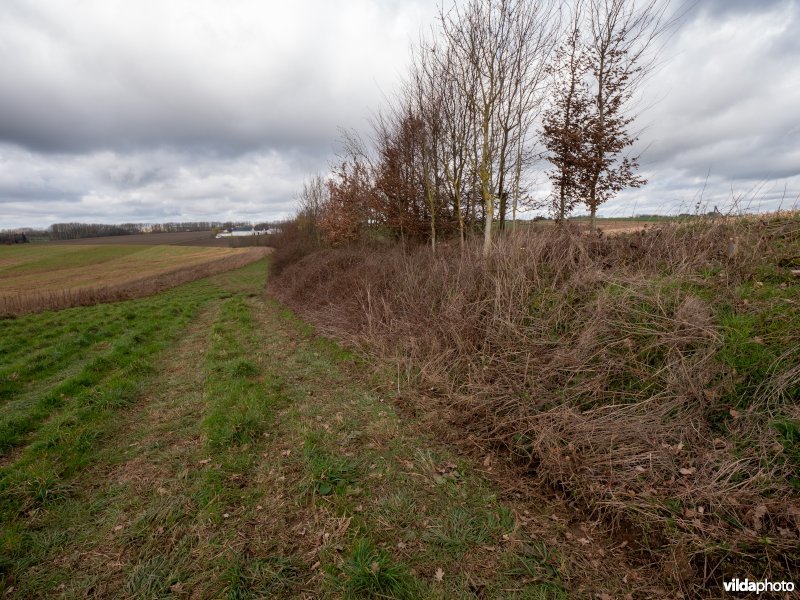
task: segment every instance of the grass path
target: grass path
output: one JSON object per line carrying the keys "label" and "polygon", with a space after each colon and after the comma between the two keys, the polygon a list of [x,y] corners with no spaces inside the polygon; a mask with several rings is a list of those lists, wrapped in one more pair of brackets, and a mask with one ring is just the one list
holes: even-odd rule
{"label": "grass path", "polygon": [[[11,536],[5,533],[0,586],[6,597],[249,598],[571,598],[591,595],[579,589],[587,571],[595,571],[600,589],[619,590],[622,583],[603,573],[589,533],[571,525],[549,505],[537,510],[529,498],[506,497],[470,462],[433,438],[417,420],[395,411],[385,376],[313,331],[263,294],[264,271],[250,267],[209,279],[222,292],[208,299],[161,355],[155,370],[143,381],[135,401],[100,423],[90,456],[49,485],[58,492],[18,507]],[[50,460],[48,452],[32,457],[34,442],[4,468],[4,477],[12,476],[19,462]]]}

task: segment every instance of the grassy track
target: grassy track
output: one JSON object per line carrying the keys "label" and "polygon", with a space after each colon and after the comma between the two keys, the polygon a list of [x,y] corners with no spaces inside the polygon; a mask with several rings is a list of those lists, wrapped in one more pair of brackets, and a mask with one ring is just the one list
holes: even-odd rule
{"label": "grassy track", "polygon": [[[248,598],[267,597],[424,598],[573,598],[578,568],[593,570],[590,552],[577,560],[565,540],[577,538],[552,512],[532,514],[505,497],[470,464],[428,436],[418,421],[399,417],[388,400],[387,373],[374,372],[263,295],[266,271],[264,261],[144,299],[0,321],[2,398],[0,420],[4,456],[0,468],[0,589],[7,597]],[[606,580],[604,590],[620,583]]]}

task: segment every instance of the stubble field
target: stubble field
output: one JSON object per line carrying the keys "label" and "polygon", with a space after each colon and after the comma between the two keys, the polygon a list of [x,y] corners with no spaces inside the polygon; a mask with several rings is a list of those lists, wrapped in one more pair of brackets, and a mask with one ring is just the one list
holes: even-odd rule
{"label": "stubble field", "polygon": [[240,267],[263,257],[269,251],[264,248],[225,248],[170,245],[141,245],[115,244],[92,244],[49,244],[8,246],[0,247],[0,316],[16,315],[48,309],[56,309],[143,296],[228,269]]}

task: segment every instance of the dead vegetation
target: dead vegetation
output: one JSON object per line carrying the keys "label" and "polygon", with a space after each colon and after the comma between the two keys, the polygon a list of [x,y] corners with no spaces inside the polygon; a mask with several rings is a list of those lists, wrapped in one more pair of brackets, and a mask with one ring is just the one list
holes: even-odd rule
{"label": "dead vegetation", "polygon": [[422,410],[439,410],[456,430],[469,432],[487,451],[500,449],[516,458],[521,472],[570,495],[583,510],[602,519],[621,537],[635,559],[660,569],[666,582],[694,596],[705,596],[731,577],[796,578],[800,532],[800,409],[800,281],[793,272],[800,257],[800,217],[795,213],[759,218],[713,219],[651,227],[635,233],[604,237],[558,227],[511,233],[496,241],[485,260],[477,244],[438,248],[368,247],[318,251],[285,268],[271,284],[272,291],[320,327],[397,363],[397,370],[428,397]]}
{"label": "dead vegetation", "polygon": [[125,300],[147,296],[172,288],[185,283],[244,266],[261,259],[272,250],[268,248],[254,248],[233,254],[227,254],[221,258],[208,260],[199,264],[183,265],[173,269],[153,274],[145,274],[132,279],[105,284],[101,281],[94,285],[71,288],[36,290],[6,294],[0,294],[0,318],[16,316],[48,310],[59,310],[65,308]]}

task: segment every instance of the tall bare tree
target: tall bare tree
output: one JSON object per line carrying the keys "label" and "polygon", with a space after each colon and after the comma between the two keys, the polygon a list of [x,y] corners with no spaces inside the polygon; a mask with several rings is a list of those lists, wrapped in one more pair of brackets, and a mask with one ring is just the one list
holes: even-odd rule
{"label": "tall bare tree", "polygon": [[329,197],[329,191],[325,177],[320,174],[315,174],[303,183],[303,187],[298,198],[299,210],[297,218],[298,223],[315,242],[319,242],[321,237],[320,228],[320,222]]}
{"label": "tall bare tree", "polygon": [[467,191],[469,187],[471,152],[475,130],[471,120],[472,114],[466,91],[473,89],[476,83],[475,72],[468,61],[463,60],[450,44],[438,47],[430,45],[427,49],[431,54],[434,64],[432,81],[437,91],[435,95],[439,106],[438,112],[441,120],[441,134],[439,138],[440,149],[438,153],[439,167],[444,176],[444,184],[452,204],[452,211],[457,220],[460,245],[464,245],[466,234],[466,224],[469,220],[470,212],[467,202]]}
{"label": "tall bare tree", "polygon": [[516,176],[515,160],[526,155],[520,151],[520,137],[525,138],[532,116],[539,105],[545,64],[554,40],[552,25],[554,3],[550,0],[471,0],[464,6],[455,5],[448,11],[440,10],[442,37],[455,56],[448,63],[461,69],[453,82],[465,99],[466,108],[475,126],[474,137],[473,168],[479,187],[483,210],[484,254],[490,251],[496,204],[498,200],[501,221],[505,220],[507,195],[507,176],[513,172],[512,181],[518,185],[522,178]]}
{"label": "tall bare tree", "polygon": [[547,69],[558,34],[555,6],[552,2],[540,1],[536,2],[519,2],[511,7],[508,59],[501,69],[501,79],[503,86],[497,118],[497,128],[499,136],[497,175],[498,218],[500,230],[504,229],[508,210],[508,197],[519,200],[522,170],[527,167],[531,153],[526,151],[531,142],[529,138],[535,120],[539,115],[544,98]]}

